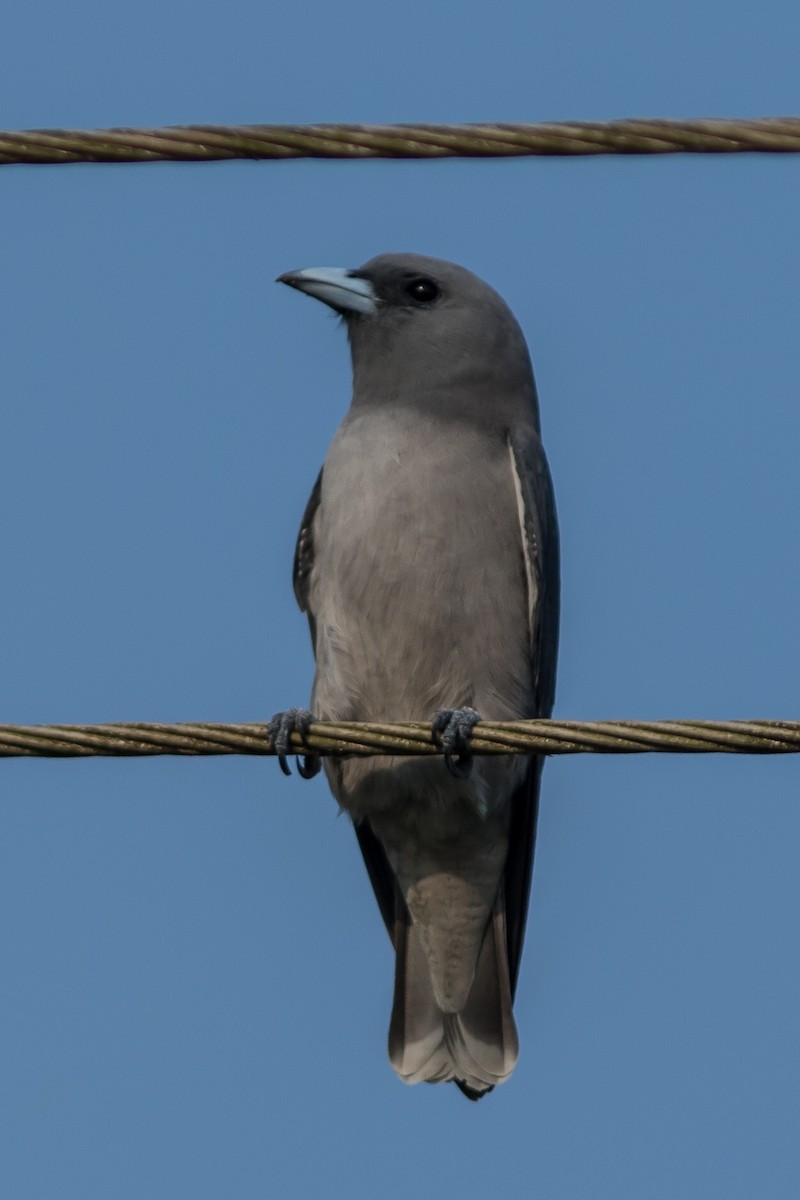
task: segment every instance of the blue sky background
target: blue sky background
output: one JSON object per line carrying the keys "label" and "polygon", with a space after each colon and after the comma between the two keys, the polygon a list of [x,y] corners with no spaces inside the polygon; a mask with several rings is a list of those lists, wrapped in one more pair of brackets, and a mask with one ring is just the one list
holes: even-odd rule
{"label": "blue sky background", "polygon": [[[418,250],[463,262],[493,283],[514,308],[531,342],[562,525],[565,599],[557,714],[569,717],[797,717],[799,680],[798,158],[757,156],[434,163],[323,163],[7,168],[0,171],[0,344],[2,348],[0,721],[256,720],[308,697],[313,668],[306,630],[291,593],[290,565],[298,519],[350,390],[345,336],[325,309],[272,284],[279,271],[309,265],[356,265],[382,250]],[[0,762],[0,1178],[14,1200],[171,1198],[464,1196],[796,1198],[800,1184],[800,872],[800,763],[792,759],[644,757],[564,758],[547,765],[529,932],[517,1006],[523,1053],[513,1080],[477,1106],[451,1088],[403,1088],[385,1061],[393,959],[351,833],[321,781],[285,780],[271,759]],[[800,16],[793,2],[422,4],[88,3],[27,2],[0,12],[0,123],[8,128],[204,122],[603,119],[626,116],[780,115],[800,112]]]}

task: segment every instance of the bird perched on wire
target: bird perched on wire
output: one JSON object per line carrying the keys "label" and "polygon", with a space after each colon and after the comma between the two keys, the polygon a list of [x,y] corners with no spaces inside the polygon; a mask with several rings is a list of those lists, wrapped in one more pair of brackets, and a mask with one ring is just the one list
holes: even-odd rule
{"label": "bird perched on wire", "polygon": [[[413,254],[383,254],[354,270],[319,268],[287,272],[278,280],[327,304],[344,317],[353,358],[352,404],[330,447],[301,523],[294,565],[294,587],[300,607],[308,615],[317,663],[311,706],[319,720],[380,722],[431,720],[446,757],[327,757],[324,767],[335,799],[351,817],[397,960],[388,1050],[394,1070],[406,1083],[452,1081],[473,1100],[508,1078],[518,1058],[518,1042],[512,1007],[522,950],[533,857],[542,759],[523,756],[470,758],[471,727],[481,718],[502,721],[549,715],[553,704],[558,631],[559,561],[555,504],[540,432],[537,398],[529,355],[520,326],[500,295],[460,265]],[[291,731],[308,727],[312,711],[292,709],[273,718],[273,738],[285,769]],[[307,757],[301,773],[314,774],[319,762]]]}

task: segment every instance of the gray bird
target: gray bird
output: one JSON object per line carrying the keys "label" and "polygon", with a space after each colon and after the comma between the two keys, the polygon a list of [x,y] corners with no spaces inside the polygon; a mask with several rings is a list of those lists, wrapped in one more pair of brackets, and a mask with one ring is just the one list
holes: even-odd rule
{"label": "gray bird", "polygon": [[[511,311],[496,292],[464,267],[415,254],[384,254],[355,270],[323,268],[288,272],[278,280],[327,303],[344,318],[353,356],[352,406],[335,435],[302,520],[294,564],[294,588],[300,608],[307,613],[317,662],[311,709],[320,720],[388,722],[430,720],[446,751],[446,761],[433,757],[327,757],[324,769],[336,801],[351,815],[377,901],[397,954],[388,1050],[393,1068],[405,1083],[452,1081],[473,1100],[508,1078],[518,1058],[518,1042],[512,1007],[522,949],[532,866],[542,759],[523,756],[469,758],[470,730],[479,718],[502,721],[550,715],[554,697],[558,628],[559,550],[553,489],[541,441],[536,391],[526,341]],[[312,713],[294,709],[273,718],[273,733],[284,764],[291,730],[306,727]],[[315,773],[315,760],[306,759],[302,774]]]}

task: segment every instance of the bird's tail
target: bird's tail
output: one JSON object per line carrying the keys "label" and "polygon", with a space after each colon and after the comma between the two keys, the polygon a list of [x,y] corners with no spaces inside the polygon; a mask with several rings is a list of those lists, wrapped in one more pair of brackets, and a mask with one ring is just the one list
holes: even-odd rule
{"label": "bird's tail", "polygon": [[518,1040],[512,1010],[502,886],[484,935],[471,988],[460,1012],[443,1012],[436,1003],[427,960],[417,931],[410,917],[395,924],[396,962],[394,1000],[389,1035],[389,1054],[392,1067],[405,1083],[454,1081],[469,1099],[477,1099],[510,1076],[518,1058]]}

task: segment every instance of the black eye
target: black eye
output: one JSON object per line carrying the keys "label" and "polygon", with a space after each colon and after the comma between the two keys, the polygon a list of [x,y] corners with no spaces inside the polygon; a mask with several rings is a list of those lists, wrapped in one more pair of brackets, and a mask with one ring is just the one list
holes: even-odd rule
{"label": "black eye", "polygon": [[436,283],[431,279],[427,277],[417,277],[409,282],[406,286],[406,292],[412,299],[418,303],[431,303],[439,297],[440,291]]}

